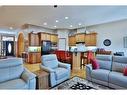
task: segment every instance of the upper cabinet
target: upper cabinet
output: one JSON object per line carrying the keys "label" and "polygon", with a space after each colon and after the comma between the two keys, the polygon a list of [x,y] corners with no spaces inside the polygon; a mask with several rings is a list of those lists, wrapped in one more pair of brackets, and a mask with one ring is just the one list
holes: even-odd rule
{"label": "upper cabinet", "polygon": [[75,35],[73,36],[69,36],[68,43],[69,41],[69,46],[75,46],[76,44],[76,39]]}
{"label": "upper cabinet", "polygon": [[83,33],[79,33],[81,34],[76,34],[76,42],[85,42],[85,34]]}
{"label": "upper cabinet", "polygon": [[90,34],[86,34],[85,37],[85,45],[88,46],[96,46],[97,34],[98,33],[88,33]]}
{"label": "upper cabinet", "polygon": [[58,41],[58,35],[56,34],[51,34],[51,42],[53,43],[57,43]]}
{"label": "upper cabinet", "polygon": [[37,33],[32,33],[32,32],[28,34],[29,44],[29,46],[39,46],[39,37]]}
{"label": "upper cabinet", "polygon": [[57,34],[53,34],[42,32],[40,32],[38,33],[39,37],[39,43],[41,46],[41,41],[46,40],[51,41],[53,43],[57,43],[58,41],[58,35]]}
{"label": "upper cabinet", "polygon": [[48,33],[40,33],[41,41],[44,40],[51,40],[51,35]]}
{"label": "upper cabinet", "polygon": [[94,33],[85,34],[83,33],[77,34],[74,36],[69,36],[69,46],[75,46],[76,44],[76,42],[84,42],[86,46],[96,46],[97,35],[98,34],[94,32]]}

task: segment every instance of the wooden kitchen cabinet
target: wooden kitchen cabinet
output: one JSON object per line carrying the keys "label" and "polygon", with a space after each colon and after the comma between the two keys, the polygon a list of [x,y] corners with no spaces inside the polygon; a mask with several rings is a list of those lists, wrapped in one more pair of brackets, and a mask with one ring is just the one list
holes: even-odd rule
{"label": "wooden kitchen cabinet", "polygon": [[41,41],[44,40],[51,40],[51,35],[48,33],[43,33],[42,31],[41,36]]}
{"label": "wooden kitchen cabinet", "polygon": [[90,34],[86,34],[85,37],[85,42],[86,46],[96,46],[97,34],[98,33],[88,33]]}
{"label": "wooden kitchen cabinet", "polygon": [[83,33],[78,33],[80,34],[76,34],[76,42],[85,42],[85,34]]}
{"label": "wooden kitchen cabinet", "polygon": [[29,44],[29,46],[39,46],[39,37],[37,33],[34,33],[32,32],[28,34]]}
{"label": "wooden kitchen cabinet", "polygon": [[69,36],[69,40],[68,38],[69,42],[69,44],[68,42],[69,46],[75,46],[76,44],[76,39],[75,35],[73,36]]}
{"label": "wooden kitchen cabinet", "polygon": [[51,40],[51,34],[47,33],[46,36],[46,40]]}
{"label": "wooden kitchen cabinet", "polygon": [[41,61],[41,54],[42,53],[38,52],[33,53],[35,52],[31,52],[28,54],[29,58],[29,63],[33,64],[36,63],[40,63]]}
{"label": "wooden kitchen cabinet", "polygon": [[45,40],[49,40],[50,42],[51,38],[51,34],[43,32],[39,32],[38,34],[39,38],[39,45],[41,45],[41,41]]}
{"label": "wooden kitchen cabinet", "polygon": [[51,34],[51,42],[53,43],[57,43],[58,41],[58,35],[56,34]]}

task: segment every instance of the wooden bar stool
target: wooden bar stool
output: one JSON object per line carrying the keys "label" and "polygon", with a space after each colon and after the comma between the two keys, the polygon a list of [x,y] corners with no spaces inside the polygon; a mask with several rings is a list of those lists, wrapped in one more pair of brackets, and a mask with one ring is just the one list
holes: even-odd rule
{"label": "wooden bar stool", "polygon": [[[79,64],[81,64],[80,68],[82,68],[82,66],[86,66],[85,65],[90,63],[90,59],[93,59],[94,57],[94,53],[91,51],[87,51],[86,54],[86,56],[84,56],[84,53],[81,53],[81,63]],[[83,62],[82,63],[82,61],[83,61]]]}

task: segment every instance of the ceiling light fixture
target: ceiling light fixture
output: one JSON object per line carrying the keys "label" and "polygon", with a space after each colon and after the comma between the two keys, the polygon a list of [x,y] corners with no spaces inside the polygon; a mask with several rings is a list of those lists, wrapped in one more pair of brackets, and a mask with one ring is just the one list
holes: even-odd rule
{"label": "ceiling light fixture", "polygon": [[12,30],[13,28],[14,27],[10,27],[8,28]]}
{"label": "ceiling light fixture", "polygon": [[77,24],[80,26],[81,24],[82,23]]}
{"label": "ceiling light fixture", "polygon": [[57,19],[55,22],[59,22]]}
{"label": "ceiling light fixture", "polygon": [[73,27],[71,24],[70,27]]}
{"label": "ceiling light fixture", "polygon": [[65,17],[65,19],[68,19],[70,17]]}
{"label": "ceiling light fixture", "polygon": [[45,23],[42,24],[47,25],[46,21]]}

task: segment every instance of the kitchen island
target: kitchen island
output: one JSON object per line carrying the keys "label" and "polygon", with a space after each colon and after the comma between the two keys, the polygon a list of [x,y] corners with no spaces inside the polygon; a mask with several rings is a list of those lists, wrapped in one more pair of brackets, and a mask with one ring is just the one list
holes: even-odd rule
{"label": "kitchen island", "polygon": [[73,57],[72,60],[73,58],[72,63],[72,70],[79,70],[81,65],[81,53],[84,53],[85,56],[87,52],[75,51],[77,52],[71,52]]}

